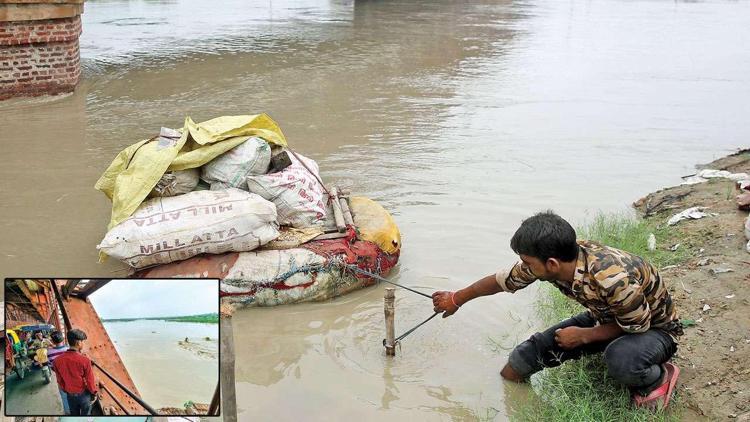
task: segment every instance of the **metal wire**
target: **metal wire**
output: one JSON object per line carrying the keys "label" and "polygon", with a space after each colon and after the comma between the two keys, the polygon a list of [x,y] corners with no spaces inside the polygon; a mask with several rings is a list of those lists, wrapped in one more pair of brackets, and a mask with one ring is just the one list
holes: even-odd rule
{"label": "metal wire", "polygon": [[[394,342],[393,346],[395,347],[395,345],[400,344],[400,341],[409,335],[417,329],[432,319],[436,316],[442,312],[435,312],[435,313],[422,322],[417,325],[394,339]],[[386,346],[386,339],[383,339],[382,344],[383,342],[383,346]]]}
{"label": "metal wire", "polygon": [[353,271],[361,274],[366,275],[379,281],[385,282],[407,290],[430,299],[433,297],[427,294],[391,281],[388,280],[378,275],[362,269],[356,266],[357,265],[346,265],[346,267]]}
{"label": "metal wire", "polygon": [[[345,265],[352,271],[368,276],[377,280],[385,282],[407,290],[425,297],[432,299],[432,296],[388,280],[378,275],[362,269],[354,265]],[[417,329],[442,312],[435,312],[435,313],[420,323],[394,339],[394,346]],[[383,339],[383,345],[386,346],[386,339]]]}

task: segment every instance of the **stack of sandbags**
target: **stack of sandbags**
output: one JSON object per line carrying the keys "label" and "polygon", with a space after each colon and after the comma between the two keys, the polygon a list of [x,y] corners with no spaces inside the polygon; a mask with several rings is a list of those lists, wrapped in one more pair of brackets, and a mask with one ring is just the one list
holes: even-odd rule
{"label": "stack of sandbags", "polygon": [[269,168],[271,157],[271,148],[262,138],[254,137],[214,159],[202,167],[201,178],[211,186],[211,190],[218,190],[233,187],[255,193],[276,204],[279,224],[300,229],[308,228],[322,223],[326,215],[326,209],[323,199],[325,190],[320,181],[319,168],[316,162],[297,153],[280,152],[280,154],[288,154],[292,164],[278,171]]}
{"label": "stack of sandbags", "polygon": [[[277,124],[264,114],[247,116],[225,116],[197,124],[187,117],[182,130],[162,128],[158,136],[132,145],[121,151],[96,184],[113,202],[113,211],[108,233],[98,247],[101,257],[107,255],[120,259],[132,267],[138,268],[184,260],[199,254],[251,251],[277,238],[279,225],[308,230],[318,230],[324,220],[326,211],[317,163],[285,149],[287,144]],[[289,155],[284,167],[272,164],[272,146],[275,152]]]}

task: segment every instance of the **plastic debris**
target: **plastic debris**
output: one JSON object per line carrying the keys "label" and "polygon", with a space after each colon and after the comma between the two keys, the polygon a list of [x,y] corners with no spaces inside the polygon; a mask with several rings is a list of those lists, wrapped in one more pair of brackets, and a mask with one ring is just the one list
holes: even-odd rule
{"label": "plastic debris", "polygon": [[750,176],[746,173],[732,173],[728,171],[724,170],[718,170],[704,169],[699,172],[697,176],[708,179],[713,178],[725,178],[736,181],[745,180],[749,180]]}
{"label": "plastic debris", "polygon": [[682,319],[681,322],[684,327],[689,327],[694,326],[696,325],[696,321],[691,319]]}
{"label": "plastic debris", "polygon": [[703,258],[696,263],[697,266],[705,266],[709,264],[709,263],[713,261],[709,258]]}
{"label": "plastic debris", "polygon": [[730,299],[734,298],[735,296],[735,294],[729,294],[731,295],[726,295],[725,298]]}
{"label": "plastic debris", "polygon": [[710,215],[702,211],[706,209],[706,207],[696,206],[697,207],[692,207],[672,216],[667,223],[669,227],[676,224],[680,221],[687,219],[699,219]]}
{"label": "plastic debris", "polygon": [[672,245],[669,249],[674,252],[675,251],[677,251],[680,246],[680,243],[675,243],[677,244]]}
{"label": "plastic debris", "polygon": [[730,268],[726,267],[717,267],[709,269],[709,272],[714,275],[724,273],[733,272],[734,270]]}
{"label": "plastic debris", "polygon": [[705,179],[701,177],[694,175],[684,178],[684,182],[680,184],[683,185],[690,185],[702,183],[706,182],[709,179]]}
{"label": "plastic debris", "polygon": [[682,185],[688,185],[702,183],[714,178],[723,178],[738,182],[750,181],[750,176],[746,173],[734,173],[724,170],[704,169],[693,175],[684,178]]}
{"label": "plastic debris", "polygon": [[703,308],[702,309],[703,312],[706,312],[712,308],[707,304],[704,304]]}
{"label": "plastic debris", "polygon": [[656,239],[654,234],[652,233],[648,235],[647,246],[649,251],[654,251],[656,247]]}

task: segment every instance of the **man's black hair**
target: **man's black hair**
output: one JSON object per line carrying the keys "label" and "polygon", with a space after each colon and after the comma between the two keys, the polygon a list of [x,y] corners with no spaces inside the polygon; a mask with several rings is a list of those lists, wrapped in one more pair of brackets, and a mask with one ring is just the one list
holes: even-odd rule
{"label": "man's black hair", "polygon": [[569,223],[551,210],[546,210],[524,220],[511,239],[510,244],[514,252],[535,257],[544,262],[551,258],[555,258],[565,262],[570,262],[576,259],[578,251],[575,231]]}
{"label": "man's black hair", "polygon": [[79,329],[71,329],[67,334],[67,339],[70,346],[76,347],[80,341],[88,339],[85,332]]}
{"label": "man's black hair", "polygon": [[50,337],[53,343],[56,344],[62,343],[64,341],[64,337],[62,333],[61,332],[56,330],[51,333]]}

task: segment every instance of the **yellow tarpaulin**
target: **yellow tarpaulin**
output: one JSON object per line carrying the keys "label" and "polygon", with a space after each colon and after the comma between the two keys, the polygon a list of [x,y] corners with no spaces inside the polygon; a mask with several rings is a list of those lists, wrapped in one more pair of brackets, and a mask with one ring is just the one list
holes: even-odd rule
{"label": "yellow tarpaulin", "polygon": [[278,125],[266,114],[259,115],[223,116],[197,124],[187,117],[179,139],[155,138],[138,142],[120,152],[96,183],[95,188],[105,193],[112,201],[112,212],[108,230],[129,217],[145,199],[166,171],[174,171],[200,167],[225,152],[247,140],[250,136],[258,136],[270,143],[284,147],[288,144]]}

